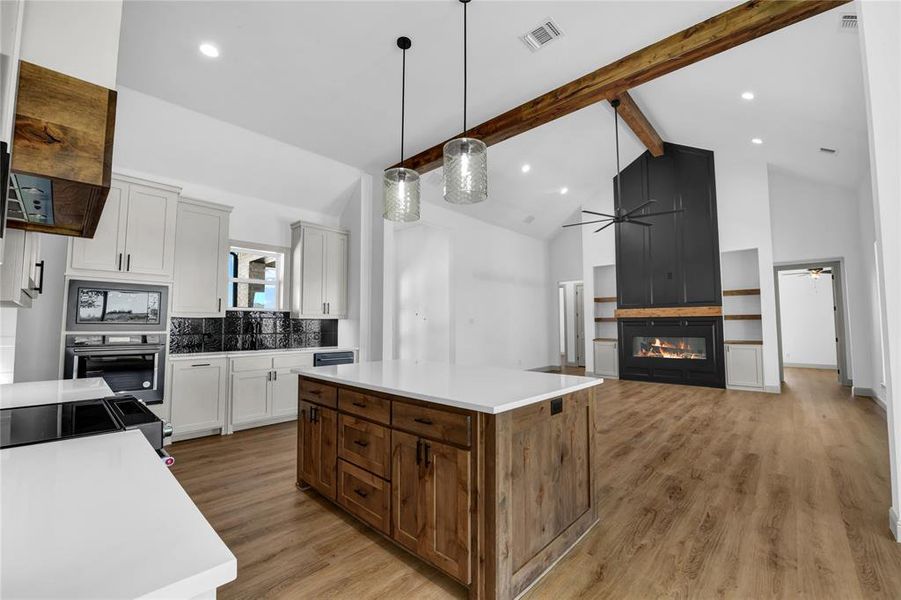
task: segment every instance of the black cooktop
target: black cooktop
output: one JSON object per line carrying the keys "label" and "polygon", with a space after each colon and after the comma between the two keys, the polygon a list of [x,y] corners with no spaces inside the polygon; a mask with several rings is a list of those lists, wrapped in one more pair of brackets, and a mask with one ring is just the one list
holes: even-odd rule
{"label": "black cooktop", "polygon": [[107,404],[101,399],[65,403],[20,407],[0,410],[0,448],[5,448],[118,431],[124,429],[112,414]]}

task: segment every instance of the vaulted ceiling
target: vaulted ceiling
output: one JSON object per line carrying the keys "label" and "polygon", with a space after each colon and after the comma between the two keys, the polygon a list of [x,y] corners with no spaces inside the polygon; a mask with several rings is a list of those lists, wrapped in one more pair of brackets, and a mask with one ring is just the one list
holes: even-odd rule
{"label": "vaulted ceiling", "polygon": [[[185,2],[125,0],[118,83],[373,173],[398,160],[400,56],[393,40],[405,34],[414,40],[407,58],[407,154],[418,152],[459,131],[462,119],[462,13],[457,0],[404,2]],[[664,139],[678,143],[748,153],[807,176],[841,185],[854,186],[865,173],[866,134],[858,35],[839,30],[840,15],[855,11],[849,4],[641,86],[632,93]],[[476,124],[674,32],[734,6],[737,2],[475,2],[470,5],[469,123]],[[610,182],[614,161],[612,113],[608,105],[596,105],[492,147],[490,157],[491,198],[485,206],[466,208],[479,218],[537,237],[550,237],[573,210]],[[550,16],[566,34],[538,52],[529,51],[518,37]],[[624,163],[643,151],[629,132],[622,137]],[[216,42],[222,55],[213,61],[197,53],[200,41]],[[753,103],[739,98],[745,89],[756,93]],[[819,147],[837,148],[837,155],[821,154]],[[762,137],[764,145],[751,146],[751,137]],[[524,162],[533,167],[527,175],[519,169]]]}

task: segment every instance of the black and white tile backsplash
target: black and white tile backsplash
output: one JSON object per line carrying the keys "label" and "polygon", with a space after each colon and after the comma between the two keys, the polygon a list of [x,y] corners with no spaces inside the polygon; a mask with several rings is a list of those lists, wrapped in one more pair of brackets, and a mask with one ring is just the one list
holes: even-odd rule
{"label": "black and white tile backsplash", "polygon": [[248,350],[265,350],[330,346],[337,346],[337,319],[291,319],[289,312],[237,311],[226,311],[226,318],[201,318],[171,317],[170,322],[170,353],[175,354]]}

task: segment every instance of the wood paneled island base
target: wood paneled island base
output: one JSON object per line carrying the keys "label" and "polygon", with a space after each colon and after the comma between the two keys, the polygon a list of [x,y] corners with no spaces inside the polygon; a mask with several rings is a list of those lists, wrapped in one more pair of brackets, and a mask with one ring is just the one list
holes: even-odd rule
{"label": "wood paneled island base", "polygon": [[470,598],[513,599],[539,579],[598,522],[598,479],[592,476],[598,426],[595,421],[594,390],[600,380],[561,375],[541,374],[579,385],[560,385],[562,394],[494,414],[339,383],[303,373],[299,380],[297,485],[303,489],[312,488],[400,546],[443,571],[469,588]]}

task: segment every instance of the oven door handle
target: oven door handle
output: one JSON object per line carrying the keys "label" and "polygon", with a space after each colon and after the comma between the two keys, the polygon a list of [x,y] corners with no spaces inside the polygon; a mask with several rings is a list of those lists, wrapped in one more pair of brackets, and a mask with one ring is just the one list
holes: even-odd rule
{"label": "oven door handle", "polygon": [[109,355],[128,355],[157,354],[163,351],[163,346],[151,346],[139,347],[131,346],[129,347],[103,348],[73,348],[73,354],[81,356],[87,356],[96,355],[100,356]]}

